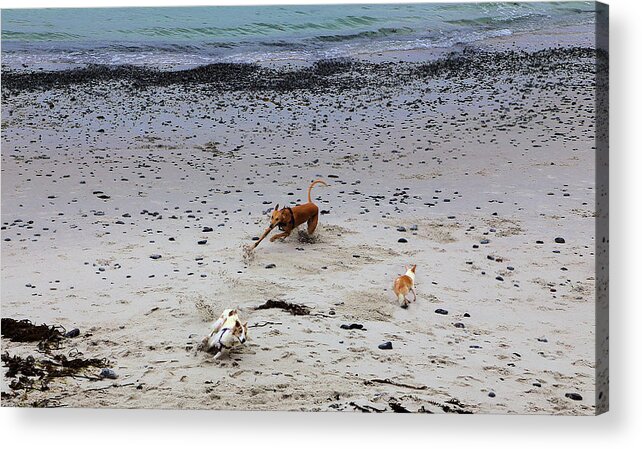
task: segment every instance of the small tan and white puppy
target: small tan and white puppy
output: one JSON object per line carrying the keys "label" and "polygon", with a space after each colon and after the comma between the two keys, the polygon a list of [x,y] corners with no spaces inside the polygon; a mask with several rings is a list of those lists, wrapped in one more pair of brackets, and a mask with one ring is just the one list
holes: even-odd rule
{"label": "small tan and white puppy", "polygon": [[414,286],[415,278],[416,264],[411,267],[404,266],[407,270],[405,274],[400,276],[396,278],[394,282],[393,289],[395,295],[399,301],[401,308],[407,308],[409,303],[405,296],[410,292],[412,292],[414,296],[413,302],[416,301],[416,294]]}
{"label": "small tan and white puppy", "polygon": [[217,321],[213,324],[209,335],[203,339],[199,348],[214,354],[215,360],[221,357],[224,352],[229,352],[235,345],[244,344],[247,340],[247,322],[243,324],[240,319],[236,309],[225,309]]}

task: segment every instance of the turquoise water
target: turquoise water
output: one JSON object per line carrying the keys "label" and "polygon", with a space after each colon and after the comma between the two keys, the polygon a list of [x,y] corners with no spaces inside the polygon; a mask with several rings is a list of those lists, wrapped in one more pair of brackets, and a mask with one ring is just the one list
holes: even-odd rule
{"label": "turquoise water", "polygon": [[47,63],[81,64],[89,63],[118,64],[188,65],[218,62],[258,62],[283,59],[313,60],[392,50],[404,50],[439,47],[445,48],[477,41],[486,38],[561,26],[594,23],[594,2],[548,2],[544,3],[420,4],[351,5],[174,7],[158,8],[27,9],[2,11],[2,62],[5,67]]}

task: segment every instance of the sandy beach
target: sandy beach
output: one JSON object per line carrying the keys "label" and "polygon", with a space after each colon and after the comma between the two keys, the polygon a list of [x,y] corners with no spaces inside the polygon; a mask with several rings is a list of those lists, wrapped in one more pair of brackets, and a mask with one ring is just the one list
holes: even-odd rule
{"label": "sandy beach", "polygon": [[[303,66],[230,66],[192,71],[190,76],[89,67],[80,77],[67,72],[2,73],[2,316],[79,329],[79,336],[65,339],[53,353],[105,359],[119,378],[94,380],[99,369],[85,370],[84,376],[53,378],[46,389],[13,390],[2,367],[2,406],[86,407],[459,413],[595,414],[596,410],[595,311],[595,75],[597,54],[584,34],[575,31],[554,48],[540,48],[546,40],[514,36],[491,40],[439,59],[417,52]],[[313,179],[324,179],[330,187],[316,186],[312,196],[322,212],[314,239],[294,234],[283,242],[264,241],[249,258],[243,249],[269,225],[268,211],[277,203],[286,207],[305,200],[307,187]],[[249,324],[249,341],[218,361],[195,348],[223,309],[234,307]],[[402,310],[394,298],[391,285],[407,264],[417,264],[417,301]],[[42,357],[35,344],[2,339],[2,351],[13,355]],[[310,314],[295,316],[282,309],[255,309],[270,299],[308,306]],[[363,329],[341,329],[355,322]],[[377,346],[390,341],[391,351]]]}

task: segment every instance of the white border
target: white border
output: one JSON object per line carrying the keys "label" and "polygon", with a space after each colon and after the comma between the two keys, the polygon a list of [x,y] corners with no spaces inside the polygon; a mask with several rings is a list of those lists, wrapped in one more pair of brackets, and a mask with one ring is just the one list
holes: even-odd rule
{"label": "white border", "polygon": [[[611,108],[610,196],[611,216],[610,311],[611,361],[610,413],[597,418],[590,417],[500,416],[379,415],[316,413],[276,413],[122,410],[65,410],[0,409],[0,439],[4,448],[53,446],[74,449],[88,444],[95,448],[149,447],[160,448],[262,448],[266,446],[320,448],[420,447],[425,448],[537,448],[548,447],[583,448],[636,446],[642,443],[642,379],[642,323],[642,295],[639,286],[642,217],[640,213],[641,195],[642,143],[637,132],[641,125],[641,54],[642,3],[634,0],[610,0]],[[343,3],[339,1],[316,2],[303,0],[251,1],[190,0],[185,2],[165,0],[3,0],[2,8],[47,7],[145,6],[175,6],[229,4],[272,4]],[[370,3],[400,3],[394,0],[375,1]],[[368,3],[356,0],[348,3]]]}

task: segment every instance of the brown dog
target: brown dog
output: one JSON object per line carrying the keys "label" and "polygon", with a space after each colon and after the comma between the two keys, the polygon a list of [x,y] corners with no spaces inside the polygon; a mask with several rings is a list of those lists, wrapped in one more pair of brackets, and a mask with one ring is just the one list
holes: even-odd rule
{"label": "brown dog", "polygon": [[291,207],[286,207],[279,210],[278,203],[272,212],[270,224],[258,241],[254,244],[253,248],[256,248],[261,241],[277,226],[283,232],[271,237],[269,241],[273,242],[279,238],[284,239],[289,236],[294,229],[305,222],[307,222],[307,230],[309,235],[312,235],[316,228],[318,223],[319,208],[311,201],[311,191],[314,185],[318,184],[327,185],[323,180],[315,180],[310,185],[308,189],[308,203]]}
{"label": "brown dog", "polygon": [[416,301],[416,294],[414,285],[415,281],[416,264],[411,267],[405,267],[407,270],[405,274],[400,276],[395,279],[393,286],[393,290],[396,297],[397,297],[401,307],[407,309],[409,302],[406,298],[406,295],[410,292],[412,292],[414,296],[414,301]]}

